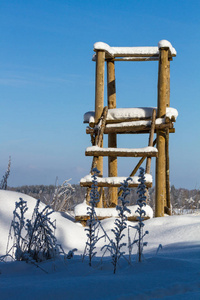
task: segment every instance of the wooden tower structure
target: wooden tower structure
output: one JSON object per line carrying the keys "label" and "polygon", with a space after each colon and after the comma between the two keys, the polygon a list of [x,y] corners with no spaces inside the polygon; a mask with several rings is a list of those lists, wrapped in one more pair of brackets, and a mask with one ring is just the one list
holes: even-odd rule
{"label": "wooden tower structure", "polygon": [[[139,185],[138,178],[135,174],[146,158],[146,184],[147,188],[152,186],[152,176],[150,175],[151,157],[156,157],[156,173],[155,188],[156,192],[155,217],[161,217],[166,213],[171,215],[170,194],[169,167],[169,133],[175,132],[174,123],[178,114],[176,109],[170,108],[170,62],[176,55],[176,51],[168,41],[164,40],[159,42],[157,47],[111,47],[105,43],[99,42],[94,44],[94,49],[95,53],[93,59],[96,63],[95,100],[95,111],[86,113],[84,117],[84,122],[89,124],[85,132],[91,135],[92,146],[87,148],[85,154],[87,156],[93,156],[93,160],[90,174],[81,179],[80,184],[88,187],[88,196],[92,183],[91,175],[93,167],[97,167],[100,172],[98,179],[98,185],[101,193],[99,207],[105,206],[103,188],[108,186],[109,194],[109,206],[112,207],[116,205],[118,200],[118,188],[121,182],[130,175],[132,179],[129,186],[134,187]],[[117,108],[116,103],[115,70],[115,61],[158,61],[158,86],[157,107]],[[143,148],[117,148],[117,134],[136,134],[145,133],[149,134],[149,141],[147,147]],[[118,177],[117,162],[117,157],[140,157],[139,162],[131,173],[127,173],[125,177]],[[104,80],[105,68],[105,63],[107,66],[107,105],[104,104],[104,90],[105,84]],[[103,157],[108,156],[108,177],[103,177]],[[105,135],[108,135],[108,148],[103,148],[103,140]],[[154,132],[157,138],[154,141]]]}

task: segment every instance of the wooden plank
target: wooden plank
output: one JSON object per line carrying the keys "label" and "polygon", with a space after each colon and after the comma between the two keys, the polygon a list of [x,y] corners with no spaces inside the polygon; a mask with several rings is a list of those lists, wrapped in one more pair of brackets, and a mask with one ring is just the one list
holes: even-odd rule
{"label": "wooden plank", "polygon": [[[79,222],[85,227],[87,225],[87,221],[89,218],[89,216],[87,215],[83,215],[85,216],[75,216],[75,222]],[[130,216],[126,218],[129,220],[127,221],[138,222],[138,217],[136,216]],[[97,216],[98,220],[100,221],[106,219],[111,217],[109,216]],[[150,217],[146,216],[144,216],[143,219],[146,220],[150,219]]]}
{"label": "wooden plank", "polygon": [[149,156],[153,157],[157,157],[158,155],[157,149],[156,149],[152,147],[147,147],[143,149],[143,148],[134,149],[116,148],[102,148],[92,147],[88,147],[85,152],[85,155],[88,156],[100,156],[127,157],[141,157],[145,156],[145,157]]}
{"label": "wooden plank", "polygon": [[[120,187],[121,185],[121,183],[111,183],[103,181],[98,181],[98,187]],[[84,187],[91,187],[92,183],[93,185],[92,181],[83,181],[85,182],[80,182],[80,185]],[[139,183],[131,183],[131,182],[130,180],[129,187],[138,187]],[[147,187],[152,187],[152,182],[148,182],[148,181],[145,183]],[[104,180],[107,178],[103,178]]]}
{"label": "wooden plank", "polygon": [[[129,133],[133,134],[138,132],[141,133],[143,132],[148,134],[151,127],[151,124],[147,125],[131,126],[127,124],[127,126],[121,126],[123,127],[115,126],[109,127],[107,126],[105,127],[104,134],[112,133],[121,134],[125,134]],[[173,124],[169,119],[169,123],[165,124],[156,124],[155,127],[155,131],[157,130],[169,128],[169,129],[173,129]],[[86,130],[86,134],[90,134],[94,132],[94,129],[92,128],[87,127]]]}

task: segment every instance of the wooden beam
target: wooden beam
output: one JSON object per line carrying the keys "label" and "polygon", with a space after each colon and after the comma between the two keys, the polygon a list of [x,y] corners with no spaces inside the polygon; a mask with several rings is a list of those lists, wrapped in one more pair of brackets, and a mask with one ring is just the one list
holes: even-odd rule
{"label": "wooden beam", "polygon": [[[83,215],[85,216],[75,216],[75,220],[76,222],[80,222],[82,225],[83,226],[85,227],[87,224],[87,222],[90,217],[87,215]],[[134,221],[138,222],[138,216],[129,216],[131,217],[127,217],[128,221]],[[111,217],[109,216],[97,216],[98,220],[100,221],[106,219]],[[144,216],[143,219],[146,220],[150,219],[150,217],[146,216]]]}
{"label": "wooden beam", "polygon": [[[102,183],[102,181],[98,181],[98,187],[120,187],[121,185],[121,183],[112,183],[103,181]],[[93,183],[91,182],[93,181],[83,181],[85,182],[80,182],[80,185],[84,187],[91,187]],[[140,184],[138,183],[132,183],[130,180],[129,185],[129,187],[136,187]],[[152,187],[152,182],[147,182],[145,183],[147,187]],[[103,179],[105,179],[104,177]]]}
{"label": "wooden beam", "polygon": [[[128,125],[128,121],[127,124],[127,126],[111,126],[113,127],[106,126],[104,132],[104,134],[112,133],[121,134],[126,134],[131,133],[129,134],[140,133],[149,133],[149,131],[151,127],[151,125],[144,125],[132,126]],[[157,130],[169,128],[169,129],[173,129],[173,124],[170,120],[170,122],[166,124],[156,124],[155,127],[155,131]],[[86,134],[90,134],[94,132],[94,129],[92,128],[87,127],[86,130]]]}
{"label": "wooden beam", "polygon": [[152,147],[141,148],[135,149],[136,148],[131,149],[119,148],[106,148],[88,147],[85,152],[85,155],[88,156],[100,156],[125,157],[141,157],[145,156],[146,157],[150,156],[153,157],[157,157],[158,155],[158,150]]}

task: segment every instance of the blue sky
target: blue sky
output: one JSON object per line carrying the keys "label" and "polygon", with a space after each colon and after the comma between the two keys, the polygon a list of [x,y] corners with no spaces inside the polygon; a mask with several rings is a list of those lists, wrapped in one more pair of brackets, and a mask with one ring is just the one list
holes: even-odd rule
{"label": "blue sky", "polygon": [[[93,53],[93,44],[98,41],[103,41],[112,46],[156,46],[161,39],[168,39],[177,50],[177,56],[171,64],[171,106],[178,109],[179,115],[176,125],[176,133],[170,135],[170,151],[171,181],[176,187],[200,188],[200,161],[199,157],[200,141],[199,126],[200,96],[200,59],[199,55],[200,43],[199,35],[200,29],[200,1],[183,1],[146,0],[140,1],[72,1],[62,0],[22,1],[0,0],[0,7],[0,113],[0,135],[1,147],[0,174],[4,174],[10,155],[12,160],[11,173],[8,185],[15,186],[30,184],[54,184],[57,175],[60,183],[65,179],[72,178],[72,183],[78,183],[81,177],[89,173],[92,158],[84,157],[85,148],[90,145],[90,138],[85,133],[85,126],[82,122],[84,112],[94,109],[95,64],[91,60]],[[134,63],[116,63],[117,97],[117,107],[156,106],[158,62]],[[119,137],[119,147],[142,147],[147,145],[148,136],[139,137]],[[119,162],[120,169],[119,174],[127,177],[137,161],[125,158]]]}

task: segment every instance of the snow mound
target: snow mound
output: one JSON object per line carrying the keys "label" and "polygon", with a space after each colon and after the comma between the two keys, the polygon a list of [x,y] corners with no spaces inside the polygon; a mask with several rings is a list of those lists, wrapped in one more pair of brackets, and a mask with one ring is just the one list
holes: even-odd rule
{"label": "snow mound", "polygon": [[[1,231],[0,244],[0,255],[4,255],[6,253],[6,249],[11,222],[13,218],[13,212],[15,208],[15,203],[19,201],[19,198],[21,198],[25,201],[27,201],[28,210],[25,215],[26,219],[30,219],[32,215],[37,200],[36,199],[25,194],[11,191],[0,190],[0,227]],[[55,234],[59,244],[60,242],[66,252],[76,247],[81,253],[83,251],[84,245],[83,241],[86,239],[85,234],[80,225],[69,220],[68,215],[64,213],[54,212],[51,216],[51,220],[56,220],[56,230]],[[42,203],[40,203],[40,209],[44,208],[45,205]]]}
{"label": "snow mound", "polygon": [[[95,208],[96,215],[100,217],[118,217],[118,213],[116,209],[117,208]],[[87,215],[88,207],[90,207],[86,204],[86,200],[84,200],[84,202],[80,204],[77,205],[74,210],[75,214],[75,216],[85,216]],[[137,205],[132,205],[134,206],[127,206],[131,213],[126,213],[127,217],[139,216],[139,215],[136,211],[138,207]],[[153,211],[151,207],[147,205],[143,208],[146,213],[146,217],[152,218],[153,216]]]}

